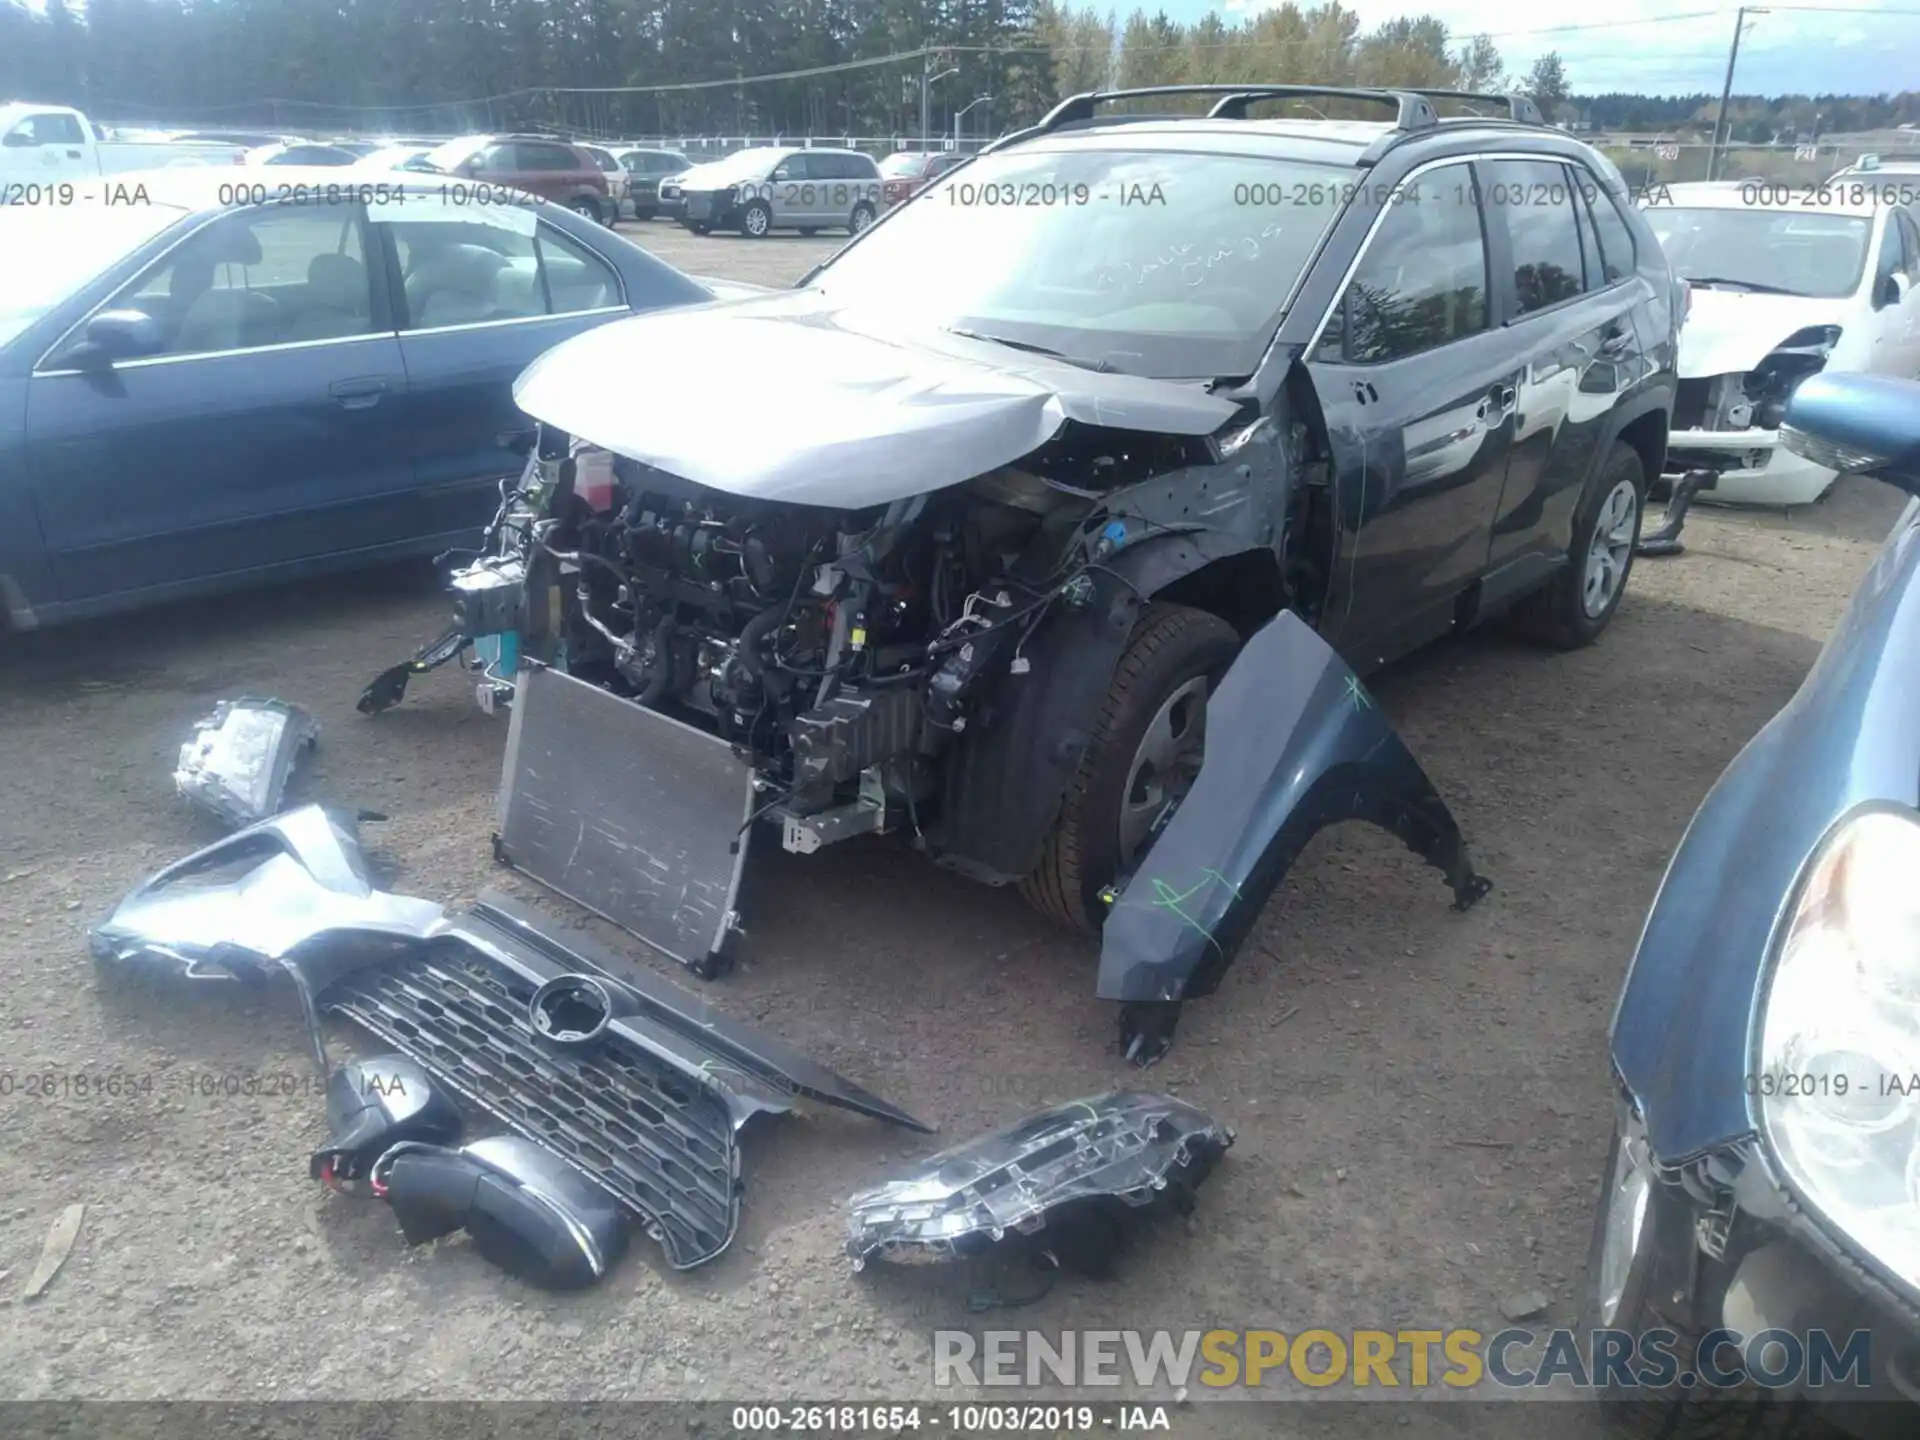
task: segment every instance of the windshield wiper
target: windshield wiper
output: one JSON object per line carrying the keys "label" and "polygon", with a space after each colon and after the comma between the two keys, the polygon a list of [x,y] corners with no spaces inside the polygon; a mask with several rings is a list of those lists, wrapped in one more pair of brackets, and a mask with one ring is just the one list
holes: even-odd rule
{"label": "windshield wiper", "polygon": [[1061,361],[1067,364],[1101,373],[1117,373],[1114,368],[1107,360],[1089,361],[1069,356],[1060,351],[1029,342],[1016,340],[957,327],[941,327],[948,333],[958,336],[983,341]]}
{"label": "windshield wiper", "polygon": [[1724,286],[1751,292],[1790,295],[1801,293],[1788,288],[1744,280],[1721,277],[1682,276],[1690,285],[1701,286]]}

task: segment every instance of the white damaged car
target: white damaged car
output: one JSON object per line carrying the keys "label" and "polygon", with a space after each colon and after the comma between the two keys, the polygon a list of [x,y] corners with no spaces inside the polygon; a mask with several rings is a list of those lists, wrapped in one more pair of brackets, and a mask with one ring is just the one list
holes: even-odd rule
{"label": "white damaged car", "polygon": [[1872,187],[1837,185],[1810,195],[1801,187],[1758,181],[1662,186],[1643,199],[1644,214],[1691,295],[1678,355],[1679,390],[1664,469],[1675,488],[1666,535],[1668,542],[1694,492],[1720,502],[1775,505],[1809,504],[1828,490],[1836,473],[1778,447],[1778,431],[1787,399],[1802,379],[1818,371],[1860,371],[1920,378],[1920,228],[1905,205],[1890,204]]}

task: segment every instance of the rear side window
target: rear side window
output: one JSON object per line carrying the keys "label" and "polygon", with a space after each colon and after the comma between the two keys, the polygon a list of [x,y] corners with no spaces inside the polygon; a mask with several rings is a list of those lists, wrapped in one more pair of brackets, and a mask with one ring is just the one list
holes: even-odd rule
{"label": "rear side window", "polygon": [[1583,266],[1573,187],[1565,167],[1552,161],[1491,161],[1484,165],[1484,192],[1491,224],[1496,216],[1504,218],[1511,244],[1514,288],[1519,315],[1533,313],[1578,296],[1583,291]]}
{"label": "rear side window", "polygon": [[1340,335],[1333,352],[1350,363],[1377,364],[1415,355],[1480,332],[1488,327],[1487,264],[1484,237],[1469,166],[1463,164],[1438,167],[1400,189],[1375,233],[1335,316]]}
{"label": "rear side window", "polygon": [[569,171],[584,168],[572,151],[553,145],[524,142],[515,142],[514,149],[517,169],[524,171]]}
{"label": "rear side window", "polygon": [[529,234],[523,223],[524,211],[503,216],[502,223],[488,223],[485,207],[445,207],[446,221],[432,221],[406,216],[382,223],[392,239],[401,271],[407,329],[423,329],[531,318],[612,307],[623,303],[619,277],[606,261],[542,220]]}
{"label": "rear side window", "polygon": [[1632,232],[1612,194],[1583,170],[1575,169],[1580,188],[1596,230],[1605,282],[1612,283],[1627,279],[1636,272],[1637,260]]}
{"label": "rear side window", "polygon": [[847,154],[835,157],[838,166],[834,178],[841,178],[857,180],[870,180],[878,177],[878,168],[876,162],[870,157],[863,154]]}

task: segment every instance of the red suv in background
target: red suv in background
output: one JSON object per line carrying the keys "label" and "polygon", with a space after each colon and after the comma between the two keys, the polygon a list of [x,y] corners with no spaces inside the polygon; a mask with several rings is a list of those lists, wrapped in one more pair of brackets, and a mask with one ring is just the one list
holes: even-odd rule
{"label": "red suv in background", "polygon": [[963,163],[972,156],[959,152],[902,152],[888,156],[879,166],[882,179],[882,208],[889,208],[908,199],[943,174]]}
{"label": "red suv in background", "polygon": [[421,157],[431,168],[475,182],[509,187],[536,194],[604,224],[613,224],[618,210],[605,172],[583,148],[562,140],[536,135],[467,136],[438,146]]}

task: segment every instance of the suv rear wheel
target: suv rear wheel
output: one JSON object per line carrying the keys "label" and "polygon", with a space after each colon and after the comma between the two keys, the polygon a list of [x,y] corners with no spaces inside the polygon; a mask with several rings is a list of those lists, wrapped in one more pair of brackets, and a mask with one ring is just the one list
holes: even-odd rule
{"label": "suv rear wheel", "polygon": [[1240,638],[1231,626],[1208,612],[1182,606],[1155,603],[1142,617],[1119,663],[1096,726],[1036,869],[1020,881],[1021,894],[1041,912],[1082,932],[1095,933],[1105,917],[1100,892],[1144,852],[1158,818],[1190,788],[1204,749],[1206,701],[1212,688],[1240,649]]}
{"label": "suv rear wheel", "polygon": [[875,211],[871,205],[863,201],[856,205],[852,212],[848,228],[851,235],[858,235],[872,224],[875,218]]}
{"label": "suv rear wheel", "polygon": [[580,196],[569,202],[568,208],[588,219],[598,223],[604,223],[600,205],[595,199],[589,196]]}
{"label": "suv rear wheel", "polygon": [[1547,586],[1520,602],[1513,613],[1516,626],[1530,638],[1559,649],[1575,649],[1594,641],[1610,622],[1624,594],[1643,517],[1646,484],[1639,455],[1630,446],[1616,441],[1589,483],[1576,515],[1569,561]]}

